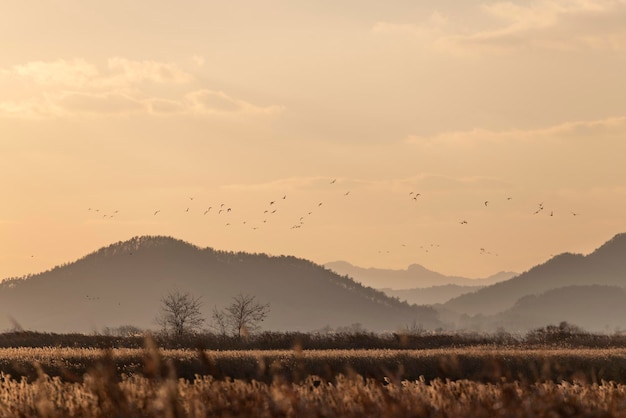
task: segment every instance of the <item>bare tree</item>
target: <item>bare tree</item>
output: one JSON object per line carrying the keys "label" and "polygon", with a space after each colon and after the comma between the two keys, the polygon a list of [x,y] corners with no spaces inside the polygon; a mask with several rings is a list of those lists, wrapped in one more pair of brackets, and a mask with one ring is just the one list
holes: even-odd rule
{"label": "bare tree", "polygon": [[226,335],[227,331],[227,326],[226,315],[224,311],[221,311],[214,307],[212,314],[213,323],[212,328],[216,329],[222,336]]}
{"label": "bare tree", "polygon": [[201,297],[194,297],[188,293],[182,293],[177,290],[172,290],[168,295],[161,299],[161,313],[156,322],[161,326],[166,333],[170,331],[177,336],[181,336],[188,333],[192,333],[201,327],[205,320],[200,311],[201,303],[200,301]]}
{"label": "bare tree", "polygon": [[227,328],[240,337],[248,335],[260,329],[260,324],[267,316],[269,312],[269,304],[262,304],[257,301],[254,296],[239,294],[231,299],[233,299],[232,303],[226,307],[224,311],[219,311],[215,308],[213,314],[213,319],[216,323],[216,328],[224,333]]}

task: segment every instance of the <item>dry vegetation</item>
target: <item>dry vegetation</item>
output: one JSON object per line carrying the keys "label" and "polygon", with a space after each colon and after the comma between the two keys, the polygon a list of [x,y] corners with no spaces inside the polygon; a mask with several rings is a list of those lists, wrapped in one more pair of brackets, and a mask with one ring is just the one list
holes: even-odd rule
{"label": "dry vegetation", "polygon": [[0,349],[0,417],[108,417],[112,416],[135,417],[318,417],[402,417],[406,416],[453,417],[518,417],[537,416],[626,417],[626,348],[569,348],[505,346],[487,345],[430,349],[390,349],[266,350],[157,349],[154,340],[146,340],[146,348],[7,347]]}
{"label": "dry vegetation", "polygon": [[88,374],[83,383],[70,383],[43,375],[32,383],[14,380],[5,375],[0,376],[0,416],[87,417],[306,417],[512,417],[547,416],[626,417],[626,386],[609,383],[591,384],[555,382],[524,384],[519,382],[487,384],[465,380],[451,381],[447,380],[383,382],[358,376],[339,376],[332,382],[324,382],[312,376],[297,384],[285,382],[279,379],[270,384],[255,381],[217,380],[207,375],[191,381],[168,378],[124,377],[120,382],[112,378],[104,367]]}

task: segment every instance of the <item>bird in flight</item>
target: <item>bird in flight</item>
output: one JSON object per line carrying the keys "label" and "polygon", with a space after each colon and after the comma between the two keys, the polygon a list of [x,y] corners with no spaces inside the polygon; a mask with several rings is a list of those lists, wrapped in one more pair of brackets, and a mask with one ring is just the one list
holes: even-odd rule
{"label": "bird in flight", "polygon": [[329,183],[332,184],[336,183],[336,180],[338,179],[334,179]]}
{"label": "bird in flight", "polygon": [[160,211],[161,210],[156,210],[154,213],[154,215],[157,215]]}
{"label": "bird in flight", "polygon": [[465,220],[463,220],[459,223],[462,224],[467,224],[469,223]]}
{"label": "bird in flight", "polygon": [[348,196],[350,193],[350,191],[346,191],[348,192],[344,193],[344,196]]}
{"label": "bird in flight", "polygon": [[489,201],[485,201],[484,204],[486,206],[488,206]]}

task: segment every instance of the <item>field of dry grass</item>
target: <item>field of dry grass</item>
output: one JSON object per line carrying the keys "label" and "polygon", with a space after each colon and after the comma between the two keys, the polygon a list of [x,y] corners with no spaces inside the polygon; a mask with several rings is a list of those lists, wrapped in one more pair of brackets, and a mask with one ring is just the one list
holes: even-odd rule
{"label": "field of dry grass", "polygon": [[356,376],[339,376],[332,382],[324,382],[312,376],[297,384],[278,379],[271,383],[225,379],[219,380],[207,376],[191,381],[166,378],[125,377],[120,381],[111,378],[105,369],[91,371],[82,383],[71,383],[42,375],[32,383],[14,380],[5,375],[0,375],[0,416],[5,417],[201,417],[471,417],[558,417],[569,416],[592,417],[626,417],[626,386],[603,382],[596,384],[540,382],[531,384],[523,384],[519,382],[488,384],[466,380],[446,381],[438,379],[430,382],[422,380],[381,382]]}
{"label": "field of dry grass", "polygon": [[530,348],[485,346],[416,350],[379,349],[357,350],[227,350],[159,349],[148,339],[146,348],[125,348],[103,349],[58,347],[17,347],[0,349],[0,417],[214,417],[340,417],[469,417],[518,417],[537,416],[626,417],[626,349],[554,348]]}
{"label": "field of dry grass", "polygon": [[147,367],[168,366],[177,377],[193,381],[197,375],[210,375],[218,379],[230,378],[249,381],[254,380],[270,383],[277,377],[296,383],[313,374],[329,381],[341,374],[354,374],[379,380],[389,377],[412,380],[423,378],[427,381],[438,379],[465,379],[494,383],[502,380],[531,382],[548,380],[558,382],[563,380],[595,383],[603,380],[626,384],[626,348],[603,349],[527,349],[486,346],[460,348],[417,350],[231,350],[225,351],[178,349],[157,350],[122,348],[105,350],[85,348],[0,348],[0,371],[18,377],[36,378],[40,372],[70,381],[82,381],[83,376],[103,361],[103,352],[114,366],[116,374],[129,376],[144,375]]}

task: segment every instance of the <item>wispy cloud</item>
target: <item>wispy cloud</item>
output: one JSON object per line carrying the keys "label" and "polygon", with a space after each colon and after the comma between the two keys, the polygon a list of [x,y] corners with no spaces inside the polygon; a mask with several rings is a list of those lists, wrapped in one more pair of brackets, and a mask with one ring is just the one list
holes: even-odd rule
{"label": "wispy cloud", "polygon": [[626,49],[626,0],[536,0],[526,4],[519,4],[511,1],[484,3],[477,11],[483,22],[472,27],[466,27],[467,23],[449,19],[437,12],[425,21],[408,24],[403,24],[388,22],[377,22],[372,29],[373,33],[388,33],[392,32],[410,34],[429,41],[432,46],[440,50],[464,53],[491,52],[503,53],[534,49],[557,50],[597,49],[620,50]]}
{"label": "wispy cloud", "polygon": [[20,97],[0,101],[0,117],[11,118],[46,118],[84,116],[106,117],[139,114],[158,116],[184,115],[197,117],[210,116],[218,117],[256,114],[267,115],[280,113],[285,107],[273,105],[260,106],[240,98],[234,97],[224,92],[206,88],[198,84],[194,76],[175,64],[152,61],[139,61],[118,57],[107,59],[106,65],[102,68],[81,58],[51,61],[34,61],[0,70],[1,77],[14,79],[29,85],[27,92]]}
{"label": "wispy cloud", "polygon": [[594,120],[568,122],[537,129],[520,129],[500,130],[476,129],[464,131],[445,132],[431,136],[410,135],[406,140],[407,143],[425,146],[449,145],[467,147],[485,143],[498,143],[516,141],[527,142],[544,140],[548,139],[579,138],[594,141],[607,137],[613,137],[624,134],[626,130],[626,116]]}
{"label": "wispy cloud", "polygon": [[246,101],[232,97],[221,91],[216,91],[203,89],[186,94],[184,99],[189,110],[197,114],[224,114],[243,113],[272,114],[279,113],[285,109],[281,106],[258,106]]}
{"label": "wispy cloud", "polygon": [[444,40],[455,46],[463,48],[481,48],[499,51],[507,51],[534,48],[568,50],[584,48],[605,49],[626,49],[626,31],[623,23],[626,16],[626,1],[620,0],[540,0],[524,6],[509,2],[503,2],[486,4],[482,8],[486,14],[503,22],[503,25],[495,29],[480,30],[474,33],[450,36]]}
{"label": "wispy cloud", "polygon": [[114,57],[107,60],[107,65],[102,70],[95,65],[79,58],[68,60],[61,59],[54,61],[34,61],[24,64],[14,66],[10,69],[5,71],[22,79],[44,86],[59,86],[69,88],[126,88],[133,87],[140,83],[147,82],[162,84],[174,84],[185,83],[193,81],[194,77],[174,64],[151,61],[135,61],[120,57]]}

